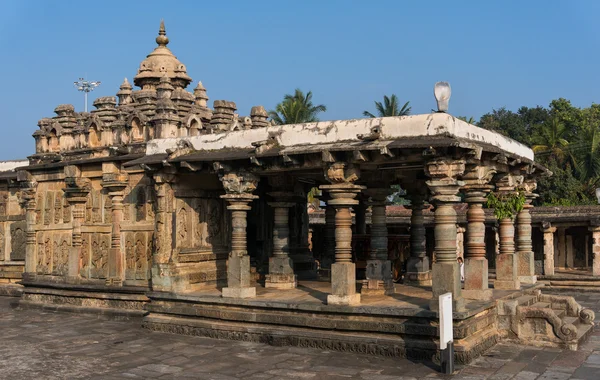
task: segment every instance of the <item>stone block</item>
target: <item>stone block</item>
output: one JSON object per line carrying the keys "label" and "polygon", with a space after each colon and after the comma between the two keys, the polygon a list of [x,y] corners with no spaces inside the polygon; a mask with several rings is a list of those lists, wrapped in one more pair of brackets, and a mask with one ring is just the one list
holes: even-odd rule
{"label": "stone block", "polygon": [[535,284],[537,281],[537,276],[533,275],[534,276],[518,276],[518,281],[522,284]]}
{"label": "stone block", "polygon": [[366,268],[366,278],[374,280],[391,280],[392,276],[391,260],[368,260]]}
{"label": "stone block", "polygon": [[464,300],[462,296],[460,273],[460,269],[457,262],[443,262],[439,263],[434,263],[432,267],[432,287],[433,297],[430,303],[430,310],[438,310],[439,306],[439,296],[448,292],[453,293],[453,310],[458,311],[464,309]]}
{"label": "stone block", "polygon": [[464,289],[462,292],[463,298],[473,300],[483,300],[488,301],[492,299],[492,290],[490,289],[486,289],[470,290]]}
{"label": "stone block", "polygon": [[340,297],[349,296],[356,294],[355,264],[343,262],[344,263],[334,263],[331,267],[331,276],[332,294]]}
{"label": "stone block", "polygon": [[520,284],[517,275],[518,273],[517,258],[515,254],[501,254],[496,256],[496,280],[494,283],[494,289],[510,289],[512,290],[520,288]]}
{"label": "stone block", "polygon": [[231,287],[227,287],[222,289],[222,298],[252,298],[256,297],[256,287],[241,287],[237,288]]}
{"label": "stone block", "polygon": [[267,274],[265,281],[265,288],[288,289],[292,289],[297,287],[297,279],[296,275],[292,274]]}
{"label": "stone block", "polygon": [[327,296],[327,304],[330,305],[337,305],[356,306],[360,305],[360,294],[356,294],[343,296],[332,294]]}
{"label": "stone block", "polygon": [[294,274],[293,261],[288,256],[282,257],[278,257],[274,256],[269,258],[269,274],[278,274],[276,275],[285,274]]}
{"label": "stone block", "polygon": [[427,257],[409,257],[408,261],[407,262],[407,272],[414,273],[430,272],[429,263],[429,258]]}
{"label": "stone block", "polygon": [[429,271],[423,272],[407,272],[405,276],[404,283],[405,285],[424,286],[432,286],[431,271],[427,270]]}
{"label": "stone block", "polygon": [[593,256],[592,273],[595,276],[600,276],[600,252],[596,252],[596,248]]}
{"label": "stone block", "polygon": [[250,287],[250,258],[248,255],[240,256],[230,255],[228,262],[227,279],[228,287],[235,288],[246,288]]}
{"label": "stone block", "polygon": [[464,284],[464,290],[486,290],[489,288],[488,283],[488,262],[486,258],[481,259],[467,258],[464,264],[464,275],[465,279]]}
{"label": "stone block", "polygon": [[535,260],[534,263],[534,274],[537,275],[542,275],[544,266],[543,265],[543,260]]}
{"label": "stone block", "polygon": [[368,279],[363,281],[361,291],[361,295],[368,295],[373,296],[394,294],[394,285],[392,280],[385,280],[387,281],[372,279]]}
{"label": "stone block", "polygon": [[530,251],[528,252],[517,252],[518,260],[518,276],[530,277],[535,275],[534,260],[534,252]]}

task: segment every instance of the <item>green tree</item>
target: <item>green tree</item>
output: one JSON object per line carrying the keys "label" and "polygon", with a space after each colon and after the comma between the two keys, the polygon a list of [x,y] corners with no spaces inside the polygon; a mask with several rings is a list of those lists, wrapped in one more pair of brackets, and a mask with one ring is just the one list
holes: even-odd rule
{"label": "green tree", "polygon": [[293,95],[291,94],[286,94],[283,101],[276,106],[275,110],[269,111],[269,116],[275,124],[280,125],[314,122],[319,121],[317,115],[322,112],[326,112],[326,106],[322,104],[314,105],[312,101],[312,92],[310,91],[305,94],[299,89],[296,89]]}
{"label": "green tree", "polygon": [[568,131],[563,123],[561,123],[557,116],[553,118],[536,130],[536,132],[531,140],[533,144],[532,148],[538,158],[551,155],[555,157],[560,162],[564,161],[566,154],[568,142],[565,138]]}
{"label": "green tree", "polygon": [[408,101],[401,107],[399,107],[398,97],[393,93],[390,97],[384,95],[384,99],[383,103],[375,101],[375,107],[377,112],[377,116],[376,116],[368,111],[364,111],[363,114],[364,116],[372,118],[378,117],[401,116],[405,116],[410,114],[411,108]]}

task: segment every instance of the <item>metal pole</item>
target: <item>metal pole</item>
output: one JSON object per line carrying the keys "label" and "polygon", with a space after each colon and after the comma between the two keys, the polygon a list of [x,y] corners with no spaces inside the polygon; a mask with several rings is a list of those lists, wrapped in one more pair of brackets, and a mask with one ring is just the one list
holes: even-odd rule
{"label": "metal pole", "polygon": [[88,113],[87,112],[87,100],[88,92],[86,91],[84,91],[84,112]]}
{"label": "metal pole", "polygon": [[74,83],[74,84],[78,91],[80,91],[84,93],[84,112],[87,112],[87,103],[88,93],[92,91],[102,83],[99,81],[90,81],[86,80],[83,78],[79,78],[79,80],[75,82]]}

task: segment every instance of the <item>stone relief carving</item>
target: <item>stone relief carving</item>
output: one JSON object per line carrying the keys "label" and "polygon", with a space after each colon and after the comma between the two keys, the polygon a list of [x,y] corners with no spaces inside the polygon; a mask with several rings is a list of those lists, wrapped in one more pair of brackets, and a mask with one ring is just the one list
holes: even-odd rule
{"label": "stone relief carving", "polygon": [[126,259],[125,261],[126,279],[131,280],[135,279],[135,255],[133,237],[133,233],[125,233],[125,253]]}
{"label": "stone relief carving", "polygon": [[63,213],[63,223],[70,223],[71,221],[71,209],[69,203],[65,201],[63,204],[62,215]]}
{"label": "stone relief carving", "polygon": [[6,215],[7,211],[8,199],[8,194],[5,193],[7,192],[2,192],[0,195],[0,215],[2,216]]}
{"label": "stone relief carving", "polygon": [[47,192],[46,195],[45,199],[44,220],[44,224],[47,225],[51,224],[53,220],[53,217],[52,212],[54,207],[53,206],[53,202],[54,198],[52,192]]}
{"label": "stone relief carving", "polygon": [[145,188],[141,187],[136,191],[135,207],[136,213],[135,211],[136,218],[135,218],[137,222],[146,220],[147,213],[146,208],[147,210],[147,198],[145,192]]}
{"label": "stone relief carving", "polygon": [[188,225],[188,219],[187,210],[183,207],[178,210],[177,216],[177,242],[180,247],[188,247],[188,234],[189,230]]}
{"label": "stone relief carving", "polygon": [[42,213],[43,207],[43,201],[44,199],[42,193],[41,193],[37,195],[36,207],[35,211],[36,215],[36,223],[42,223],[43,221],[43,211]]}
{"label": "stone relief carving", "polygon": [[146,238],[145,234],[141,232],[137,232],[135,236],[135,263],[136,279],[145,279],[148,266],[148,259],[146,241],[145,243]]}
{"label": "stone relief carving", "polygon": [[50,274],[52,271],[52,242],[50,236],[44,236],[44,244],[43,248],[44,252],[44,260],[42,273],[45,274]]}
{"label": "stone relief carving", "polygon": [[216,199],[210,199],[208,202],[207,222],[208,232],[208,238],[207,243],[210,245],[217,245],[221,240],[221,235],[222,209],[221,202]]}
{"label": "stone relief carving", "polygon": [[[25,260],[26,240],[26,231],[25,233],[26,226],[26,222],[24,221],[12,223],[10,228],[11,240],[11,252],[10,254],[11,260]],[[1,246],[4,247],[4,245]]]}
{"label": "stone relief carving", "polygon": [[45,260],[44,253],[45,255],[44,245],[43,234],[39,232],[36,240],[37,242],[37,256],[36,271],[39,275],[44,273]]}
{"label": "stone relief carving", "polygon": [[80,270],[80,275],[85,278],[89,278],[90,260],[90,238],[89,234],[85,233],[86,234],[82,234],[82,243],[80,257],[80,263],[81,261]]}
{"label": "stone relief carving", "polygon": [[4,223],[0,223],[0,261],[3,261],[5,258],[5,242]]}
{"label": "stone relief carving", "polygon": [[54,198],[54,223],[57,224],[61,222],[62,212],[62,204],[63,198],[61,193],[57,192],[56,191]]}

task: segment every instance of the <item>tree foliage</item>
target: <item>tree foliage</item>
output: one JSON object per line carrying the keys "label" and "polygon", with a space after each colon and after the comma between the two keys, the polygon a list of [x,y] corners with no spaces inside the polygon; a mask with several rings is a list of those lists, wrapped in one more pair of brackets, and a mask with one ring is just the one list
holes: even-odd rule
{"label": "tree foliage", "polygon": [[384,95],[384,99],[383,103],[381,102],[375,101],[375,105],[377,116],[368,111],[364,111],[363,115],[371,118],[380,117],[401,116],[405,116],[410,114],[411,108],[408,101],[400,108],[399,103],[397,96],[393,94],[389,97]]}
{"label": "tree foliage", "polygon": [[547,167],[554,173],[552,177],[539,179],[537,191],[540,195],[535,204],[552,205],[576,205],[596,203],[595,189],[600,186],[600,105],[594,104],[586,108],[574,107],[569,100],[562,98],[551,101],[548,107],[538,106],[534,108],[522,107],[516,112],[501,108],[493,111],[482,116],[478,124],[480,127],[496,131],[531,147],[536,155],[536,161]]}
{"label": "tree foliage", "polygon": [[269,111],[269,116],[275,124],[280,125],[314,122],[319,121],[317,115],[328,110],[324,104],[314,105],[312,101],[312,92],[308,91],[305,95],[300,89],[296,89],[294,94],[286,94],[283,101],[276,106],[275,110]]}

